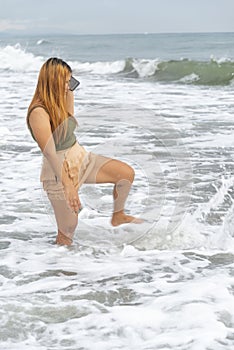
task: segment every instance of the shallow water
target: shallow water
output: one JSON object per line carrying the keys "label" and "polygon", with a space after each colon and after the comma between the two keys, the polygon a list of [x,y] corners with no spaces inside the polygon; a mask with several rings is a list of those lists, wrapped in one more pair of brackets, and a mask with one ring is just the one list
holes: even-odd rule
{"label": "shallow water", "polygon": [[[38,71],[47,50],[40,45],[40,58],[36,52],[38,45],[36,40],[35,45],[24,50],[23,43],[19,46],[1,44],[0,56],[7,58],[0,68],[1,113],[2,121],[0,128],[1,189],[0,246],[0,316],[1,322],[0,339],[1,349],[64,349],[68,350],[87,349],[114,349],[232,350],[234,343],[234,305],[233,288],[234,284],[233,223],[233,85],[199,85],[188,82],[156,82],[151,80],[114,74],[112,60],[107,64],[89,60],[79,63],[74,50],[72,63],[82,85],[76,93],[76,114],[79,124],[76,134],[79,142],[89,150],[125,160],[135,168],[136,176],[127,205],[128,211],[148,220],[142,225],[127,225],[114,229],[109,224],[112,207],[111,187],[107,185],[84,185],[79,193],[83,206],[73,246],[69,248],[54,246],[56,231],[54,217],[39,182],[41,155],[25,125],[26,110],[34,89]],[[85,65],[95,64],[95,70],[78,71]],[[191,52],[191,59],[197,59],[199,52]],[[146,59],[155,57],[148,55]]]}

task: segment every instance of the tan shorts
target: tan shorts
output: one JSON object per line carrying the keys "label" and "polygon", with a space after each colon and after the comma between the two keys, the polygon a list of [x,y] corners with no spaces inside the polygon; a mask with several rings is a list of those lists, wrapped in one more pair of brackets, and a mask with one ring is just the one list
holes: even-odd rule
{"label": "tan shorts", "polygon": [[[76,143],[72,147],[65,150],[59,151],[57,153],[58,158],[76,188],[78,190],[81,186],[88,179],[90,183],[95,183],[97,173],[101,167],[111,159],[107,157],[100,155],[95,154],[91,152],[87,152],[84,147]],[[57,180],[56,176],[47,159],[43,157],[42,169],[41,171],[40,180],[43,184],[43,188],[47,193],[48,197],[51,199],[65,199],[64,195],[63,184]]]}

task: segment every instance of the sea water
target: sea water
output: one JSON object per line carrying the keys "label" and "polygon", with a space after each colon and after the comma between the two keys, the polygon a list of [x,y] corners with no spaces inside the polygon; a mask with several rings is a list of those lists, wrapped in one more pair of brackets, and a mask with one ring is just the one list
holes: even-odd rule
{"label": "sea water", "polygon": [[[0,346],[2,350],[28,349],[105,350],[130,349],[149,350],[161,349],[186,350],[232,350],[234,345],[234,202],[234,176],[233,171],[234,135],[233,111],[234,33],[213,33],[209,34],[157,34],[86,36],[0,36],[0,110],[1,114],[0,135],[1,160],[0,175],[1,188],[0,245]],[[134,167],[136,175],[126,206],[127,212],[145,219],[142,225],[129,224],[113,229],[110,224],[112,208],[112,185],[84,185],[79,192],[83,208],[72,248],[55,246],[56,226],[52,211],[39,181],[41,162],[40,150],[29,134],[25,121],[27,109],[35,89],[39,69],[45,60],[52,56],[57,56],[67,60],[81,84],[75,95],[75,115],[79,123],[76,133],[78,141],[88,150],[125,161]]]}

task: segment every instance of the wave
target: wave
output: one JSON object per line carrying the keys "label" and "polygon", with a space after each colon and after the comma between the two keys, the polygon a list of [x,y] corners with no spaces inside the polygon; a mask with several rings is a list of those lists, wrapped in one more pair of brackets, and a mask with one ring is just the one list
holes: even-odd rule
{"label": "wave", "polygon": [[36,45],[46,45],[50,44],[50,41],[43,39],[41,39],[37,41]]}
{"label": "wave", "polygon": [[107,62],[81,63],[75,62],[72,63],[74,68],[79,72],[87,72],[95,74],[121,74],[122,76],[155,82],[190,84],[203,85],[226,85],[231,84],[234,79],[234,61],[221,59],[220,61],[213,59],[209,61],[197,61],[185,59],[179,60],[162,61],[158,60],[136,59],[129,58],[121,61]]}
{"label": "wave", "polygon": [[0,46],[0,69],[2,70],[19,71],[27,72],[34,71],[38,71],[40,68],[43,62],[43,58],[38,56],[37,57],[33,55],[33,54],[22,49],[20,44],[13,45],[15,46],[8,45],[2,48]]}
{"label": "wave", "polygon": [[218,62],[213,59],[207,62],[187,60],[176,61],[160,62],[154,74],[154,79],[158,81],[173,81],[177,82],[204,85],[226,85],[231,83],[234,77],[234,62],[228,61]]}
{"label": "wave", "polygon": [[[72,61],[68,62],[77,74],[86,74],[86,73],[98,75],[119,75],[127,78],[138,79],[144,81],[187,84],[210,85],[226,85],[231,84],[234,80],[234,61],[226,59],[215,60],[213,58],[208,61],[198,61],[185,59],[164,61],[157,59],[139,59],[127,58],[124,60],[120,60],[105,62],[101,61],[95,62],[86,62]],[[25,50],[18,44],[13,46],[9,45],[0,48],[0,69],[4,70],[21,71],[26,72],[33,71],[38,72],[45,59],[44,57],[36,56],[32,53]],[[44,41],[40,40],[42,45]]]}
{"label": "wave", "polygon": [[125,69],[125,64],[126,64],[124,60],[118,60],[120,61],[106,62],[101,61],[99,62],[73,62],[68,62],[71,66],[73,70],[78,72],[79,73],[88,73],[102,75],[117,74],[123,72]]}

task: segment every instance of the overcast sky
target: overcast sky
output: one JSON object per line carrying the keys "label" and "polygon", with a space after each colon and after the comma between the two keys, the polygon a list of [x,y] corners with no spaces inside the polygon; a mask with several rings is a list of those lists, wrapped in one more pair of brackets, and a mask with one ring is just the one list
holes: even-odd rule
{"label": "overcast sky", "polygon": [[234,0],[0,0],[0,31],[5,33],[14,32],[32,34],[36,33],[41,34],[50,33],[85,34],[128,33],[143,33],[147,32],[151,33],[174,32],[234,32]]}

